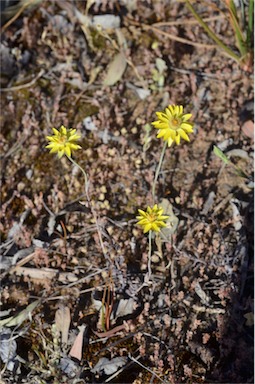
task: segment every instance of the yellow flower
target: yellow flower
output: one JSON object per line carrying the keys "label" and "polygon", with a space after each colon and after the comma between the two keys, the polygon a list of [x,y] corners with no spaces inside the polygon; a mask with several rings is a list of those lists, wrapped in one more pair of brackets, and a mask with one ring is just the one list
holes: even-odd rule
{"label": "yellow flower", "polygon": [[163,141],[164,140],[168,142],[168,148],[175,142],[178,146],[180,143],[180,139],[182,138],[187,141],[190,141],[188,134],[193,132],[193,124],[187,121],[191,118],[192,114],[183,114],[183,106],[169,105],[165,110],[165,112],[156,112],[158,120],[151,123],[157,130],[158,128],[158,133],[157,138],[163,137]]}
{"label": "yellow flower", "polygon": [[54,133],[54,135],[50,136],[46,136],[50,143],[45,147],[51,149],[49,153],[57,153],[59,158],[61,158],[64,154],[71,158],[72,151],[74,151],[81,148],[81,146],[77,144],[76,145],[76,141],[80,139],[80,135],[76,133],[76,129],[68,129],[62,125],[59,131],[57,129],[53,128],[52,129]]}
{"label": "yellow flower", "polygon": [[152,208],[148,206],[146,212],[140,209],[138,209],[138,211],[140,215],[136,217],[139,221],[136,223],[142,227],[143,227],[144,233],[148,232],[149,231],[160,232],[160,231],[162,227],[166,227],[166,223],[163,221],[168,220],[169,216],[163,215],[163,209],[155,204]]}

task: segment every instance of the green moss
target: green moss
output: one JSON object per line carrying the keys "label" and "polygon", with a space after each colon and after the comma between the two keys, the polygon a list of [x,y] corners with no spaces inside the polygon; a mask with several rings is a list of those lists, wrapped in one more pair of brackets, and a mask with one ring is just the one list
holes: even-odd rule
{"label": "green moss", "polygon": [[98,30],[94,28],[90,28],[90,34],[91,38],[94,48],[99,49],[97,50],[102,50],[106,48],[106,40]]}

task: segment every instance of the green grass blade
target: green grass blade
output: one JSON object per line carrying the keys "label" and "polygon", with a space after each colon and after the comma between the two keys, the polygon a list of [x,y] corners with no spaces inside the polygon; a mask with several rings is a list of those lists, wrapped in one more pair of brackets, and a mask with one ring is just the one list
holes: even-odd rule
{"label": "green grass blade", "polygon": [[243,34],[241,29],[240,26],[239,22],[235,5],[233,0],[231,0],[229,6],[228,4],[228,9],[230,14],[231,22],[233,29],[235,33],[237,46],[240,52],[242,57],[243,57],[247,54],[246,39]]}
{"label": "green grass blade", "polygon": [[247,38],[246,43],[247,41],[247,47],[251,49],[252,45],[253,28],[254,10],[254,0],[250,0],[249,2],[248,15],[248,21],[247,34]]}
{"label": "green grass blade", "polygon": [[185,2],[188,8],[192,13],[199,23],[204,29],[211,38],[215,41],[218,46],[224,50],[227,55],[238,62],[239,62],[241,58],[237,55],[220,40],[208,26],[202,19],[195,10],[191,4],[189,0],[185,0]]}
{"label": "green grass blade", "polygon": [[226,155],[216,146],[214,146],[213,149],[214,154],[218,157],[226,164],[228,164],[230,161]]}

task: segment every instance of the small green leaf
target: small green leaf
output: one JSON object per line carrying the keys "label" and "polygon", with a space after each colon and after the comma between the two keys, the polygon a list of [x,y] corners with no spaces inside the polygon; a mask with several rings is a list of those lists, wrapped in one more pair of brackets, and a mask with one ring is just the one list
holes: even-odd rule
{"label": "small green leaf", "polygon": [[218,157],[226,164],[228,164],[230,160],[228,158],[217,146],[214,146],[213,149],[214,154]]}

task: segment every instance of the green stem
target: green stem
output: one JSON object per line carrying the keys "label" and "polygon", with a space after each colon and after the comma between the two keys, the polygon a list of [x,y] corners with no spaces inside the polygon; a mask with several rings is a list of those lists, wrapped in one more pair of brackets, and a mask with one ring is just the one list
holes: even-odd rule
{"label": "green stem", "polygon": [[230,57],[238,62],[240,62],[240,57],[237,55],[222,42],[214,33],[202,19],[197,13],[189,1],[190,0],[185,0],[186,4],[188,8],[192,13],[199,23],[205,30],[210,37],[215,41],[217,45],[223,49]]}
{"label": "green stem", "polygon": [[80,169],[84,176],[85,182],[85,191],[87,197],[88,195],[88,188],[89,184],[88,183],[88,179],[87,175],[85,171],[75,160],[68,156],[66,157],[76,166]]}
{"label": "green stem", "polygon": [[152,248],[152,232],[150,229],[149,234],[149,245],[148,260],[148,280],[150,280],[151,274],[151,264]]}
{"label": "green stem", "polygon": [[155,193],[156,185],[159,174],[161,168],[165,153],[167,145],[167,141],[166,141],[162,150],[160,158],[157,169],[156,170],[155,176],[152,188],[152,191],[153,205],[155,201]]}
{"label": "green stem", "polygon": [[230,163],[234,169],[235,169],[238,176],[243,178],[247,178],[245,179],[249,180],[249,176],[239,167],[235,165],[231,160]]}

